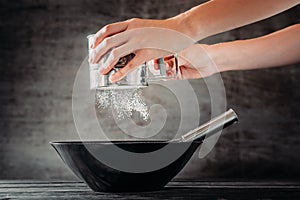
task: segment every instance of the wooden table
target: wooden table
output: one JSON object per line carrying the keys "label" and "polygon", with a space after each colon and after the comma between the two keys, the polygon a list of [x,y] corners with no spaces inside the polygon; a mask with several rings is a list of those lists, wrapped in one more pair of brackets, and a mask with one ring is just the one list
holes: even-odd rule
{"label": "wooden table", "polygon": [[231,199],[300,199],[300,182],[278,182],[274,181],[270,182],[235,182],[221,181],[215,182],[174,180],[164,190],[151,192],[131,193],[98,193],[91,191],[83,182],[73,182],[59,181],[53,182],[20,180],[18,181],[0,181],[0,200],[17,199],[38,199],[36,200],[53,199],[57,200],[66,199],[124,199],[143,199],[208,199],[216,199],[220,200]]}

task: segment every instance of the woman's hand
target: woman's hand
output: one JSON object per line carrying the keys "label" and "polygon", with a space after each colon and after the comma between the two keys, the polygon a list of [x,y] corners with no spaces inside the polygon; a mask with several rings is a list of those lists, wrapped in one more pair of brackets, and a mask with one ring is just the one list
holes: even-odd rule
{"label": "woman's hand", "polygon": [[105,66],[101,66],[100,73],[102,74],[106,74],[110,71],[120,58],[132,53],[136,55],[124,68],[120,70],[111,77],[111,81],[114,82],[121,79],[138,66],[148,61],[156,58],[163,57],[171,53],[177,52],[193,44],[195,41],[181,32],[176,31],[180,28],[178,24],[181,20],[172,18],[165,20],[155,20],[133,19],[108,25],[103,28],[94,35],[90,42],[90,49],[91,47],[89,62],[93,64],[99,62],[108,51],[109,53]]}
{"label": "woman's hand", "polygon": [[[208,45],[199,44],[195,44],[191,46],[190,47],[183,50],[178,53],[178,63],[180,71],[180,76],[177,78],[182,80],[189,79],[194,79],[207,77],[215,73],[219,72],[219,68],[217,68],[217,67],[211,59],[210,52],[210,46]],[[166,56],[164,59],[166,65],[167,71],[168,72],[173,72],[175,67],[175,61],[173,57],[174,56]],[[159,68],[158,62],[157,58],[154,62],[154,67],[157,71]],[[171,76],[175,73],[166,73]]]}
{"label": "woman's hand", "polygon": [[145,62],[155,58],[162,57],[167,54],[177,52],[189,46],[196,41],[212,35],[233,29],[239,27],[267,18],[299,4],[299,0],[267,0],[263,1],[259,0],[238,0],[232,1],[218,0],[209,1],[172,18],[165,20],[156,20],[134,19],[107,25],[96,33],[94,37],[90,39],[91,48],[89,56],[89,62],[93,64],[98,62],[107,52],[111,53],[107,61],[100,71],[103,74],[108,73],[121,57],[123,57],[131,53],[135,53],[135,56],[123,69],[111,76],[111,81],[114,82],[118,81],[135,68]]}
{"label": "woman's hand", "polygon": [[[190,79],[207,77],[215,73],[234,70],[245,70],[267,68],[288,65],[300,62],[300,41],[299,37],[300,33],[300,23],[286,28],[268,35],[252,39],[245,40],[241,40],[210,45],[196,44],[178,53],[179,59],[179,63],[181,74],[181,79]],[[169,71],[174,67],[174,62],[166,56],[165,60],[166,60]],[[156,64],[155,66],[156,70],[158,67]]]}

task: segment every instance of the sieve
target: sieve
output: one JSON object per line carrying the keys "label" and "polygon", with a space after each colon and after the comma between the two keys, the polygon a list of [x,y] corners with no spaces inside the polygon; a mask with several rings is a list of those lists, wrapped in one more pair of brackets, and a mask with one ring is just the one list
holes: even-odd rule
{"label": "sieve", "polygon": [[[105,67],[108,59],[112,50],[110,50],[103,56],[97,64],[89,64],[90,70],[90,89],[106,90],[107,89],[121,89],[140,88],[147,87],[150,83],[165,80],[163,81],[176,79],[179,75],[180,70],[178,64],[178,55],[174,54],[169,57],[169,59],[173,59],[174,66],[172,68],[168,68],[163,58],[159,58],[157,65],[159,69],[155,69],[153,62],[146,62],[136,68],[120,80],[114,83],[110,81],[110,77],[115,73],[124,67],[134,58],[135,54],[133,53],[127,55],[119,59],[118,63],[112,68],[112,70],[105,75],[100,74],[98,70],[102,67]],[[93,35],[87,36],[90,45],[91,41],[92,43]],[[89,52],[94,50],[89,48]]]}

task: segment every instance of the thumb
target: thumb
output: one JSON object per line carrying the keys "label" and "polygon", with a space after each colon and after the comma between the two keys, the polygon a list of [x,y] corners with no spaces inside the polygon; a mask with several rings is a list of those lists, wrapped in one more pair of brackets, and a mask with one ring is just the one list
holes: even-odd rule
{"label": "thumb", "polygon": [[129,62],[128,62],[126,66],[122,68],[118,71],[110,76],[110,81],[112,82],[116,82],[120,80],[126,76],[126,75],[134,70],[145,62],[143,56],[140,55],[142,54],[136,53],[134,58]]}

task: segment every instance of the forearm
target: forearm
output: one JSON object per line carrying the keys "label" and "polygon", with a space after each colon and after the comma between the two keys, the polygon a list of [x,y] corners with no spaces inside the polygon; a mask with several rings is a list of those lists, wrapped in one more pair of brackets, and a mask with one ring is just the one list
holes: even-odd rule
{"label": "forearm", "polygon": [[220,71],[241,70],[255,69],[271,67],[281,66],[295,63],[300,61],[300,24],[298,24],[279,31],[266,36],[248,40],[243,40],[212,45],[207,47],[207,51],[217,66],[219,67]]}
{"label": "forearm", "polygon": [[170,19],[171,20],[175,19],[176,22],[180,31],[185,33],[191,37],[196,40],[200,40],[209,36],[219,33],[223,32],[255,22],[269,17],[279,13],[292,7],[300,3],[300,0],[211,0],[175,17]]}

